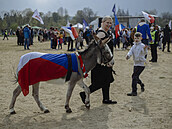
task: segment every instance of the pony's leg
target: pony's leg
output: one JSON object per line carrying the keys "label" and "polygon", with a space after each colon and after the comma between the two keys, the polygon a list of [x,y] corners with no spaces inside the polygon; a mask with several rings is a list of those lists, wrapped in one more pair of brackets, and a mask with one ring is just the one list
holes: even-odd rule
{"label": "pony's leg", "polygon": [[17,87],[13,92],[13,96],[9,107],[10,111],[10,114],[16,114],[16,113],[14,109],[14,104],[15,106],[16,99],[19,95],[21,92],[21,88],[19,84]]}
{"label": "pony's leg", "polygon": [[75,83],[71,83],[71,80],[68,85],[68,91],[67,89],[66,99],[65,108],[67,113],[71,113],[72,111],[70,107],[69,108],[69,103],[72,93],[73,90],[76,84],[76,81]]}
{"label": "pony's leg", "polygon": [[79,82],[78,80],[78,85],[82,88],[84,89],[86,95],[85,104],[86,108],[88,108],[89,110],[90,106],[90,90],[87,85],[83,82],[83,80],[82,78]]}
{"label": "pony's leg", "polygon": [[33,91],[32,90],[32,95],[34,98],[37,104],[41,110],[42,111],[44,111],[44,113],[49,113],[49,110],[45,107],[43,105],[39,99],[39,83],[35,83],[37,84],[32,85]]}

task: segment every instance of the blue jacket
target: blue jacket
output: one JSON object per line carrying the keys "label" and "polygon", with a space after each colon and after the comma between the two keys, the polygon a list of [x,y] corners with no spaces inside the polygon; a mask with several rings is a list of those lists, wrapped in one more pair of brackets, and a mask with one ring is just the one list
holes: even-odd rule
{"label": "blue jacket", "polygon": [[24,35],[24,38],[30,38],[30,29],[27,27],[25,27],[23,31]]}
{"label": "blue jacket", "polygon": [[142,33],[142,37],[143,39],[147,39],[147,34],[150,40],[152,40],[152,38],[150,32],[149,25],[144,22],[143,22],[139,23],[139,25],[137,27],[137,32],[138,32]]}

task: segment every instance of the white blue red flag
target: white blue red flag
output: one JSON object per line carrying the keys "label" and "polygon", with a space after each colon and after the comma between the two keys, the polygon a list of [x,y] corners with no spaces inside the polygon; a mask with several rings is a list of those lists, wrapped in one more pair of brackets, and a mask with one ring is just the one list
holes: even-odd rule
{"label": "white blue red flag", "polygon": [[44,23],[40,15],[39,14],[38,10],[37,9],[33,12],[35,13],[31,16],[36,19],[42,24],[44,24]]}
{"label": "white blue red flag", "polygon": [[[17,71],[18,81],[19,85],[20,85],[24,96],[26,96],[29,92],[29,85],[32,85],[37,83],[41,81],[45,81],[59,78],[63,77],[67,74],[68,68],[68,59],[66,54],[51,54],[35,52],[30,52],[32,53],[28,53],[22,56],[18,65]],[[75,54],[73,53],[71,54],[72,62],[72,71],[74,72],[78,72],[78,67],[77,58]]]}
{"label": "white blue red flag", "polygon": [[142,12],[142,13],[147,21],[150,23],[154,23],[155,20],[154,17],[147,13],[143,11]]}
{"label": "white blue red flag", "polygon": [[69,34],[73,41],[74,40],[77,38],[78,38],[78,34],[77,30],[73,27],[68,27],[62,26],[64,27],[60,27],[66,32],[69,33]]}
{"label": "white blue red flag", "polygon": [[115,35],[117,39],[119,36],[119,24],[116,14],[115,17]]}

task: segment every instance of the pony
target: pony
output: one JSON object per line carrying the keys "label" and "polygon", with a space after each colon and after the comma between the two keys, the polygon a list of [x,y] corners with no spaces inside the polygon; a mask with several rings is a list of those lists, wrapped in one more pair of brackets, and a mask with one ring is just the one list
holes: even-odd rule
{"label": "pony", "polygon": [[[16,74],[16,81],[19,84],[15,90],[14,88],[12,99],[9,107],[10,113],[11,114],[16,114],[14,108],[16,100],[16,99],[22,91],[25,97],[28,94],[29,90],[29,86],[32,85],[32,95],[41,111],[45,113],[49,113],[50,112],[41,102],[39,98],[39,83],[42,81],[47,81],[53,79],[58,79],[58,81],[63,80],[64,84],[65,82],[65,78],[68,79],[68,87],[66,97],[65,108],[67,113],[71,113],[72,111],[70,107],[69,108],[69,103],[72,93],[73,90],[76,84],[77,84],[83,88],[86,94],[85,105],[88,110],[90,107],[90,92],[88,86],[84,83],[83,79],[88,75],[87,73],[95,67],[97,63],[99,64],[106,65],[110,67],[112,67],[114,64],[113,54],[112,54],[110,49],[106,43],[110,41],[111,37],[102,40],[97,37],[96,34],[93,34],[94,39],[91,41],[89,45],[85,50],[74,53],[71,53],[71,57],[66,59],[67,55],[63,54],[50,54],[35,52],[31,52],[26,54],[22,56],[19,62]],[[61,63],[60,59],[54,57],[63,57],[64,61],[64,67],[67,67],[67,69],[63,69],[62,68],[63,66],[58,67],[54,67],[54,61],[53,63],[45,59],[48,54],[51,60],[52,59],[53,62],[54,60]],[[73,63],[73,59],[72,60],[72,67],[69,67],[71,58],[75,59],[75,63]],[[73,67],[76,67],[77,70],[73,70]],[[49,71],[44,72],[48,67]],[[59,72],[55,70],[62,69],[60,72]],[[45,63],[43,62],[46,62],[44,66],[41,66]],[[57,75],[51,75],[55,73]],[[41,55],[41,59],[37,57],[40,57]],[[32,58],[36,56],[36,58]],[[45,75],[48,74],[48,76]]]}

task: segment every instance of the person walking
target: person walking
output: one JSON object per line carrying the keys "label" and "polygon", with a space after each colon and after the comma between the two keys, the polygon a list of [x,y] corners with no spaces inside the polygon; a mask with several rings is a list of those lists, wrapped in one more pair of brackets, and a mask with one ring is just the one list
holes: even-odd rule
{"label": "person walking", "polygon": [[[66,51],[73,51],[74,50],[73,47],[73,40],[69,35],[68,40],[68,50]],[[72,26],[72,24],[69,25],[71,26],[67,28],[71,30]],[[71,49],[70,50],[70,48],[71,48]]]}
{"label": "person walking", "polygon": [[150,42],[151,52],[152,59],[148,61],[153,62],[157,62],[157,57],[158,59],[157,54],[157,47],[159,39],[159,29],[157,25],[156,24],[155,28],[153,28],[152,32],[151,30],[151,35],[153,42]]}
{"label": "person walking", "polygon": [[3,41],[6,37],[8,41],[8,33],[6,29],[3,34],[4,34],[4,36]]}
{"label": "person walking", "polygon": [[26,46],[29,51],[30,49],[29,50],[30,41],[29,43],[30,35],[30,30],[28,25],[27,24],[24,28],[23,32],[24,34],[24,48],[26,51]]}
{"label": "person walking", "polygon": [[141,20],[137,27],[137,32],[140,32],[142,35],[142,43],[146,45],[148,45],[148,41],[147,36],[147,34],[149,38],[152,43],[152,38],[150,33],[150,29],[148,24],[146,24],[145,19],[141,19]]}
{"label": "person walking", "polygon": [[[140,32],[142,35],[142,43],[146,45],[148,45],[148,41],[147,36],[149,37],[150,41],[151,42],[152,42],[152,38],[150,33],[150,29],[148,24],[146,24],[145,19],[141,19],[141,20],[137,27],[137,32]],[[147,58],[147,55],[145,55],[145,58]]]}
{"label": "person walking", "polygon": [[17,45],[19,45],[19,37],[20,39],[19,31],[20,27],[18,27],[16,31],[17,41]]}
{"label": "person walking", "polygon": [[167,44],[167,52],[170,52],[170,33],[171,31],[168,24],[167,24],[163,30],[164,34],[163,47],[162,52],[163,50],[163,53],[166,46],[166,42]]}
{"label": "person walking", "polygon": [[142,38],[142,34],[140,32],[136,32],[134,36],[134,44],[131,48],[127,55],[126,56],[127,61],[132,55],[133,57],[134,63],[134,67],[132,77],[132,92],[127,94],[127,96],[137,96],[137,84],[140,84],[141,88],[141,91],[144,92],[145,88],[144,90],[144,85],[142,81],[141,81],[139,77],[140,75],[143,71],[145,67],[144,64],[146,61],[145,55],[147,54],[147,45],[145,45],[141,42]]}
{"label": "person walking", "polygon": [[[98,89],[102,89],[103,99],[102,103],[103,102],[105,104],[115,104],[118,102],[111,100],[110,99],[110,92],[109,94],[110,89],[110,85],[114,80],[112,73],[112,67],[103,66],[99,64],[97,64],[91,71],[91,83],[90,87],[89,85],[90,93],[92,93],[98,90]],[[105,16],[102,20],[101,28],[98,30],[97,35],[101,40],[103,40],[111,36],[110,28],[112,24],[112,18],[109,16]],[[85,103],[85,99],[86,97],[85,92],[80,92],[80,96],[82,100],[83,103]],[[113,54],[113,40],[111,40],[107,43],[110,49]]]}

